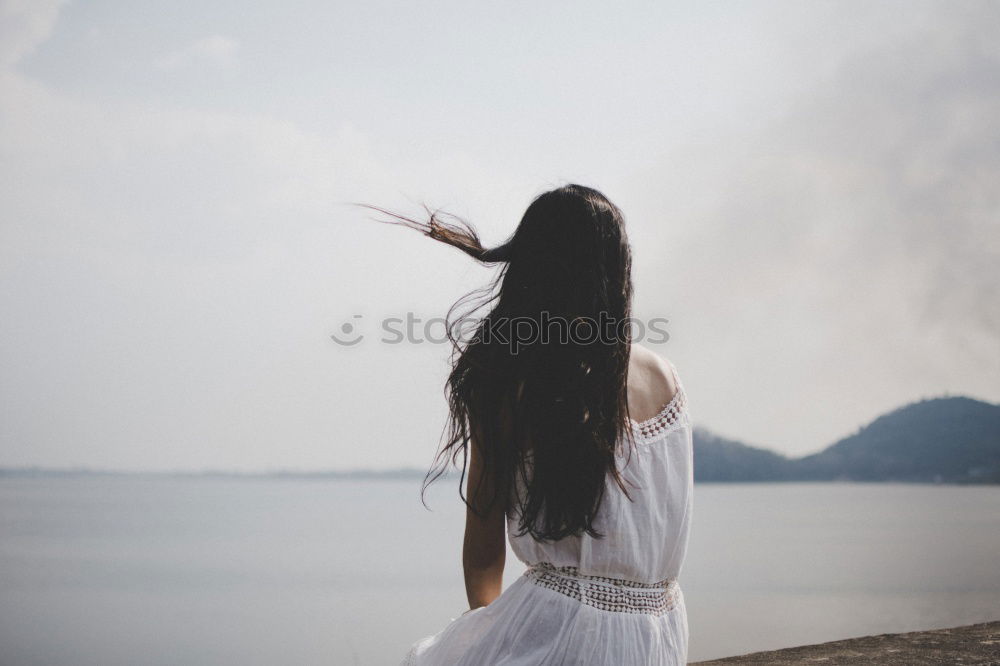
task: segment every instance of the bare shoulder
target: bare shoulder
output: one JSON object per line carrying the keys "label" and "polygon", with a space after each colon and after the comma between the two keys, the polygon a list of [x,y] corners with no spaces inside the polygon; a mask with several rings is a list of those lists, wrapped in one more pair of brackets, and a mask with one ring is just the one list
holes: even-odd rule
{"label": "bare shoulder", "polygon": [[634,366],[638,371],[675,389],[676,383],[671,363],[663,356],[641,345],[633,344],[631,353],[630,366]]}
{"label": "bare shoulder", "polygon": [[630,409],[635,419],[641,421],[658,413],[661,408],[672,400],[679,388],[670,362],[659,354],[639,345],[633,344],[631,350],[629,366],[628,388]]}

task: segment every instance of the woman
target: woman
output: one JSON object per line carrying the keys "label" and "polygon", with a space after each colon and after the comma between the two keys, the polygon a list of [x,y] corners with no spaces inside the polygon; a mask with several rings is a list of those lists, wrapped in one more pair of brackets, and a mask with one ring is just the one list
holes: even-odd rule
{"label": "woman", "polygon": [[[460,219],[446,222],[434,213],[426,223],[393,214],[389,221],[415,228],[486,263],[503,265],[483,304],[490,307],[468,342],[457,341],[447,388],[450,416],[446,440],[424,486],[461,458],[467,510],[463,558],[465,582],[470,609],[440,632],[414,644],[403,664],[464,665],[523,664],[658,665],[686,663],[688,630],[684,600],[677,581],[686,550],[692,510],[692,438],[685,394],[672,364],[643,348],[630,345],[631,259],[622,212],[598,191],[575,184],[539,195],[528,208],[511,239],[495,249],[484,249],[475,231]],[[506,531],[515,555],[529,567],[524,575],[501,593]],[[471,312],[454,323],[469,323]]]}

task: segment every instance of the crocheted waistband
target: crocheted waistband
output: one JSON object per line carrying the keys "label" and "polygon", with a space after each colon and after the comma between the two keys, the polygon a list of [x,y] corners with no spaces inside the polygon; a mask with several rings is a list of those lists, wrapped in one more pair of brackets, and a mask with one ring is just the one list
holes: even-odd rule
{"label": "crocheted waistband", "polygon": [[524,575],[534,584],[557,592],[584,604],[609,612],[634,613],[661,615],[673,610],[679,600],[680,588],[676,578],[670,578],[654,583],[646,583],[609,577],[582,574],[577,567],[568,566],[558,567],[546,562],[530,566]]}

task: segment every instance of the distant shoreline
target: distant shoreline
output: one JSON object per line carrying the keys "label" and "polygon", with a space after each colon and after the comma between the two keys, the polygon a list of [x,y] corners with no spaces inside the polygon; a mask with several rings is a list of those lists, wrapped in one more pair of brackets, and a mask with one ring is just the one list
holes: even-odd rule
{"label": "distant shoreline", "polygon": [[[694,475],[696,484],[831,483],[896,483],[930,485],[1000,485],[1000,405],[962,397],[925,399],[888,412],[852,434],[812,454],[794,457],[720,436],[696,425],[692,432]],[[123,476],[194,478],[321,480],[423,480],[428,470],[412,467],[381,469],[312,470],[294,469],[250,470],[205,469],[145,470],[107,470],[82,466],[53,467],[36,466],[0,467],[0,478]],[[449,471],[445,478],[460,477],[459,471]]]}
{"label": "distant shoreline", "polygon": [[[122,470],[82,468],[11,467],[0,469],[0,481],[7,479],[31,479],[125,477],[252,480],[339,481],[422,481],[426,475],[425,471],[414,468],[400,468],[384,470],[359,469],[349,470],[294,471],[284,470],[262,471],[212,470]],[[987,486],[999,484],[987,482],[910,480],[902,479],[841,479],[696,480],[698,486],[726,485],[814,484],[819,485],[842,484],[861,484],[865,485],[884,484],[946,486]],[[457,480],[460,475],[455,471],[441,476],[441,480]]]}
{"label": "distant shoreline", "polygon": [[[125,476],[205,478],[261,479],[342,480],[398,480],[423,479],[427,472],[414,468],[399,468],[383,470],[360,469],[354,470],[334,470],[300,471],[290,470],[249,471],[208,469],[204,470],[121,470],[86,468],[9,467],[0,469],[0,478],[31,478],[92,477]],[[444,477],[458,476],[456,474],[449,474]]]}

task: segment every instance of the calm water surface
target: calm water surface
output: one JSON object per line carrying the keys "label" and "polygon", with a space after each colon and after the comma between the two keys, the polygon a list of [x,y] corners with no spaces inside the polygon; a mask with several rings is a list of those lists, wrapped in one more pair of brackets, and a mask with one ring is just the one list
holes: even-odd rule
{"label": "calm water surface", "polygon": [[[431,513],[419,505],[419,481],[333,481],[144,477],[0,479],[0,664],[397,664],[411,642],[438,629],[465,609],[460,560],[463,516],[453,481],[443,481],[430,494]],[[944,627],[1000,618],[1000,488],[877,484],[697,485],[694,530],[681,582],[688,605],[693,660],[876,633]],[[511,559],[508,582],[524,569]]]}

